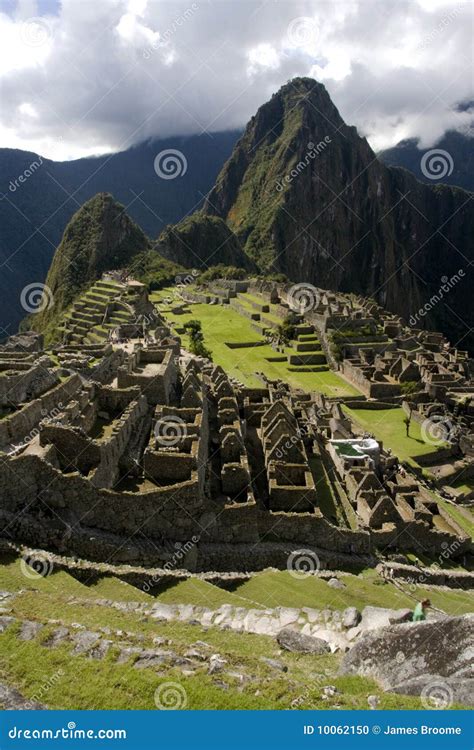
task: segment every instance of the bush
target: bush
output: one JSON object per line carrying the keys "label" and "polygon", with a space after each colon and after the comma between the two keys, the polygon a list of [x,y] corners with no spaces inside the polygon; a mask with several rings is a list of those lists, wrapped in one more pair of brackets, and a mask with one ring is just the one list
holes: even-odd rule
{"label": "bush", "polygon": [[400,383],[401,391],[403,395],[410,395],[420,390],[421,384],[419,381],[408,381]]}
{"label": "bush", "polygon": [[197,284],[204,284],[218,279],[235,280],[244,280],[248,275],[245,269],[232,266],[227,266],[223,264],[217,264],[216,266],[212,266],[208,269],[200,274],[197,280]]}

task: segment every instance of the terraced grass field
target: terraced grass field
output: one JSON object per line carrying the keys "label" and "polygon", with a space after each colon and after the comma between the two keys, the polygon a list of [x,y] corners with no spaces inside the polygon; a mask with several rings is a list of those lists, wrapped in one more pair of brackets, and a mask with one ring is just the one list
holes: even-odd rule
{"label": "terraced grass field", "polygon": [[372,433],[383,442],[385,448],[390,448],[401,461],[406,461],[417,467],[416,456],[424,456],[436,452],[441,447],[424,441],[421,431],[420,425],[413,420],[410,425],[409,435],[407,438],[404,420],[406,414],[402,408],[377,410],[361,409],[354,409],[343,406],[348,415],[368,431]]}
{"label": "terraced grass field", "polygon": [[[228,306],[200,304],[189,305],[190,312],[185,315],[174,315],[162,309],[163,313],[173,327],[179,327],[189,320],[194,319],[200,320],[206,346],[211,350],[214,363],[222,366],[229,375],[238,379],[247,386],[256,387],[263,385],[256,376],[256,372],[264,372],[270,379],[282,379],[294,387],[310,391],[318,391],[329,396],[344,396],[359,395],[357,390],[347,383],[335,373],[329,370],[318,372],[305,372],[289,371],[287,362],[268,362],[267,358],[276,356],[275,350],[269,345],[231,349],[226,346],[226,342],[260,342],[263,338],[251,328],[250,320]],[[158,302],[166,297],[167,290],[161,290],[159,294],[152,296],[153,301]],[[189,345],[188,337],[182,334],[183,346]]]}

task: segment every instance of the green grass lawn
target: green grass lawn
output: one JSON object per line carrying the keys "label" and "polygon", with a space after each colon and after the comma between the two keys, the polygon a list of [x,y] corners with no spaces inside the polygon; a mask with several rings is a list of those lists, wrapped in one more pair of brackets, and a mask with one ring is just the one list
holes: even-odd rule
{"label": "green grass lawn", "polygon": [[[265,359],[276,355],[275,349],[268,345],[253,348],[231,349],[226,346],[226,342],[239,342],[262,341],[261,336],[251,328],[250,321],[231,307],[218,305],[195,304],[189,306],[190,312],[185,315],[172,315],[164,309],[163,313],[174,327],[181,326],[190,319],[197,319],[201,321],[205,344],[212,352],[213,361],[223,367],[229,375],[238,379],[246,385],[252,387],[262,386],[262,382],[256,377],[255,373],[262,370],[270,379],[282,379],[294,387],[308,391],[315,390],[330,396],[345,396],[358,395],[356,389],[342,379],[335,373],[329,370],[320,372],[299,372],[289,371],[287,363],[269,362]],[[187,336],[182,336],[183,346],[187,346],[189,342]],[[166,298],[165,289],[159,294]]]}
{"label": "green grass lawn", "polygon": [[454,482],[451,486],[467,494],[474,490],[474,478],[469,478],[467,479],[460,479]]}
{"label": "green grass lawn", "polygon": [[438,503],[453,519],[471,538],[474,538],[474,517],[471,510],[467,508],[461,510],[453,505],[453,504],[442,499],[436,495],[435,498]]}
{"label": "green grass lawn", "polygon": [[[430,598],[434,606],[451,614],[461,614],[472,611],[472,598],[469,592],[436,590],[417,586],[415,591],[411,596],[390,583],[384,584],[372,569],[361,575],[348,574],[339,576],[346,585],[346,589],[331,589],[325,580],[316,576],[311,576],[301,579],[296,579],[286,571],[264,571],[238,587],[236,591],[240,596],[251,599],[267,607],[285,606],[339,609],[344,609],[349,606],[355,606],[360,609],[367,605],[394,608],[413,607],[417,600],[426,597]],[[409,591],[409,586],[402,583],[403,588]]]}
{"label": "green grass lawn", "polygon": [[359,409],[354,409],[343,407],[349,416],[359,423],[363,428],[372,433],[383,442],[385,448],[390,448],[395,455],[402,461],[407,461],[413,465],[417,465],[413,457],[434,453],[441,447],[425,442],[422,437],[420,425],[413,420],[410,425],[409,436],[406,435],[406,427],[403,421],[406,415],[402,408],[377,410]]}

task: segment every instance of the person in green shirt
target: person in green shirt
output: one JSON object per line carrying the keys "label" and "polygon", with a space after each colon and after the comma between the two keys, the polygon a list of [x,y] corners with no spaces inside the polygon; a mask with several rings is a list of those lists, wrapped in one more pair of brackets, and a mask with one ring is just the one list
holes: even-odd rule
{"label": "person in green shirt", "polygon": [[412,617],[412,621],[415,622],[422,621],[426,619],[426,608],[431,606],[431,603],[429,599],[425,599],[420,602],[418,602],[414,609]]}

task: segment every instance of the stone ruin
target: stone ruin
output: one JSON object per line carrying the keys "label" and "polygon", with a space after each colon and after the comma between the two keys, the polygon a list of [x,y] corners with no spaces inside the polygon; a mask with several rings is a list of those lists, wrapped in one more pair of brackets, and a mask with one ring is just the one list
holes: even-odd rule
{"label": "stone ruin", "polygon": [[[285,567],[291,550],[310,547],[331,564],[369,558],[377,550],[413,552],[435,556],[449,545],[458,560],[471,550],[470,540],[411,473],[401,472],[398,460],[375,439],[355,433],[338,400],[289,388],[285,383],[268,380],[259,388],[245,387],[230,378],[221,367],[183,351],[179,337],[156,314],[148,334],[128,341],[70,341],[44,352],[10,342],[0,350],[0,392],[2,415],[0,422],[0,520],[9,539],[90,560],[161,566],[172,558],[177,545],[186,545],[185,567],[195,570],[258,570],[268,566]],[[455,396],[469,388],[465,359],[441,340],[415,334],[420,348],[410,351],[393,349],[360,355],[369,365],[394,380],[418,376],[428,389],[413,409],[429,415],[433,388],[450,415]],[[318,312],[329,327],[339,315],[346,321],[358,312],[364,321],[375,315],[380,330],[380,312],[372,307],[361,309],[356,302],[327,293],[320,298]],[[391,318],[384,322],[384,331],[402,341],[403,327]],[[470,407],[462,412],[466,452],[472,416]],[[446,369],[451,377],[439,380],[440,367]],[[232,286],[222,287],[232,296]],[[269,292],[277,300],[274,285]]]}

